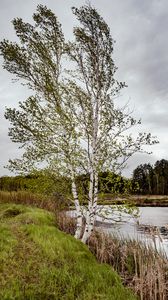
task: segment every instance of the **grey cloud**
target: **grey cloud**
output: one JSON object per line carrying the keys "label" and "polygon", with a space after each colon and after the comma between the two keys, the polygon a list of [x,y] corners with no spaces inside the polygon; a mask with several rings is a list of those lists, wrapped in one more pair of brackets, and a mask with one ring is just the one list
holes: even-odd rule
{"label": "grey cloud", "polygon": [[168,118],[167,113],[168,109],[168,105],[167,106],[167,107],[166,111],[167,109],[166,113],[164,109],[161,111],[155,111],[151,110],[151,112],[148,116],[147,114],[145,119],[144,117],[145,124],[146,123],[150,124],[150,126],[159,127],[165,128],[167,131],[168,127]]}
{"label": "grey cloud", "polygon": [[[153,135],[157,134],[160,141],[160,144],[153,147],[153,155],[149,156],[143,155],[136,155],[130,160],[128,169],[124,173],[129,175],[134,167],[138,164],[149,161],[153,162],[158,159],[164,158],[168,159],[168,155],[166,149],[168,149],[168,141],[164,138],[167,136],[168,86],[167,82],[168,76],[168,43],[167,39],[168,17],[168,4],[167,0],[153,0],[149,1],[143,0],[139,1],[131,0],[91,0],[92,4],[96,7],[107,22],[111,29],[112,36],[116,41],[114,51],[114,56],[115,62],[118,67],[117,78],[122,81],[126,81],[128,88],[122,92],[122,96],[119,100],[123,103],[131,97],[130,105],[134,110],[134,115],[138,118],[142,117],[143,124],[142,129],[146,131],[152,131]],[[0,71],[0,84],[1,142],[2,140],[0,149],[2,162],[18,155],[17,146],[9,142],[9,138],[5,138],[7,135],[7,128],[9,125],[2,116],[5,106],[16,106],[19,100],[24,100],[29,94],[27,90],[18,84],[11,84],[11,75],[4,71]],[[11,40],[16,40],[16,38],[10,22],[15,17],[21,17],[26,21],[31,21],[33,12],[34,12],[39,1],[5,0],[1,0],[0,5],[0,26],[1,30],[0,35],[0,39],[7,38]],[[61,22],[67,39],[71,39],[72,35],[72,28],[75,24],[75,19],[70,11],[71,6],[80,6],[86,3],[82,0],[63,1],[42,0],[41,3],[45,4],[55,12]],[[4,173],[0,170],[1,174]]]}
{"label": "grey cloud", "polygon": [[141,164],[150,163],[152,165],[154,165],[156,161],[163,158],[164,157],[158,157],[157,155],[145,154],[146,153],[142,154],[143,153],[139,154],[135,154],[128,162],[128,165],[123,172],[123,175],[127,177],[132,177],[133,171],[137,166]]}
{"label": "grey cloud", "polygon": [[[150,94],[152,96],[168,94],[167,93],[168,59],[167,50],[168,45],[166,40],[168,23],[168,3],[165,2],[164,9],[163,11],[163,7],[157,15],[156,10],[158,1],[145,1],[135,2],[134,0],[134,7],[130,10],[130,14],[126,26],[123,26],[123,36],[125,36],[124,41],[120,46],[118,58],[119,60],[120,68],[125,75],[125,80],[129,75],[130,79],[130,84],[132,84],[131,79],[133,77],[133,84],[144,90],[146,94]],[[122,35],[118,38],[121,39]],[[129,30],[127,26],[129,26]]]}

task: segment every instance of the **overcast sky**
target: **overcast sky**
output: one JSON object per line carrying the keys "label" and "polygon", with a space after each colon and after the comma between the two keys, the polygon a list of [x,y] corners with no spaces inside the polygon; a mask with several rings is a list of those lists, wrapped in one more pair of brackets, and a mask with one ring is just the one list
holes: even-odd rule
{"label": "overcast sky", "polygon": [[[100,13],[111,28],[112,37],[116,40],[114,52],[114,57],[115,63],[118,67],[117,78],[121,81],[125,81],[128,87],[118,100],[121,104],[129,100],[129,106],[133,111],[133,115],[137,118],[142,118],[142,126],[136,130],[150,132],[157,137],[160,143],[149,148],[153,153],[152,155],[142,154],[138,154],[131,158],[123,175],[130,176],[134,168],[139,164],[151,162],[152,164],[159,159],[168,159],[168,134],[167,130],[168,126],[168,0],[92,0],[91,4],[95,6]],[[14,41],[17,40],[10,20],[16,17],[21,17],[24,21],[32,22],[32,15],[35,11],[38,4],[46,5],[54,11],[62,25],[64,33],[66,38],[70,39],[72,35],[72,29],[75,24],[75,19],[71,11],[71,6],[82,6],[86,1],[78,0],[49,0],[43,1],[31,0],[27,1],[19,0],[0,0],[0,41],[4,38]],[[11,142],[8,136],[8,131],[9,123],[3,118],[5,106],[10,107],[16,107],[18,102],[26,99],[28,93],[25,88],[17,83],[12,83],[12,76],[2,68],[2,57],[0,60],[0,176],[11,174],[3,166],[7,164],[9,158],[14,158],[19,157],[20,151],[17,144]]]}

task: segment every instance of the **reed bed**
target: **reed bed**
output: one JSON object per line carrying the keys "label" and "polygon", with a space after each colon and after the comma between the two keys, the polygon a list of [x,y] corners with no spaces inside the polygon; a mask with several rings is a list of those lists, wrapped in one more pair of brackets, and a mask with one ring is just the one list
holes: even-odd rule
{"label": "reed bed", "polygon": [[99,262],[106,263],[110,264],[121,276],[124,284],[131,288],[139,296],[141,300],[164,300],[168,299],[168,261],[164,253],[158,253],[151,245],[140,242],[133,240],[129,240],[112,235],[108,235],[104,233],[96,232],[91,236],[88,242],[89,247],[92,253],[94,253],[97,258]]}
{"label": "reed bed", "polygon": [[36,207],[45,209],[56,213],[59,209],[59,211],[64,210],[67,205],[67,204],[60,196],[56,194],[52,196],[46,196],[41,194],[37,194],[27,191],[19,191],[15,192],[15,191],[10,192],[4,191],[0,191],[0,203],[9,203],[22,204],[34,206]]}

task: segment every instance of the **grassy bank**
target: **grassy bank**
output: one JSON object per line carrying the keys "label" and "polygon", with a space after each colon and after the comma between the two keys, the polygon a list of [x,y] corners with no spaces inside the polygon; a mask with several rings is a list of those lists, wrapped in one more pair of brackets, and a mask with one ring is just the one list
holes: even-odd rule
{"label": "grassy bank", "polygon": [[[98,289],[94,287],[95,291],[98,294],[92,298],[87,298],[93,296],[93,291],[85,297],[83,293],[85,287],[90,284],[94,286],[99,283],[93,269],[91,280],[87,272],[91,274],[86,265],[91,261],[86,259],[80,268],[80,273],[78,269],[81,263],[81,258],[77,253],[82,251],[87,256],[88,251],[86,247],[69,236],[57,230],[56,226],[63,231],[73,235],[75,228],[75,220],[69,217],[63,212],[58,214],[58,204],[54,198],[47,198],[40,195],[36,195],[26,192],[0,192],[0,222],[1,226],[0,231],[0,284],[3,283],[3,293],[7,291],[11,292],[11,278],[16,278],[16,285],[18,293],[23,293],[14,298],[12,294],[7,294],[2,298],[0,293],[0,299],[83,299],[135,299],[130,294],[126,294],[127,298],[123,297],[123,288],[121,288],[121,294],[114,294],[114,298],[110,294],[101,294]],[[136,241],[131,241],[110,236],[95,232],[89,240],[88,245],[91,251],[100,263],[106,263],[114,268],[121,277],[124,284],[129,287],[143,300],[164,300],[168,298],[168,261],[151,247],[146,246]],[[86,283],[80,293],[73,280],[75,280],[77,286],[85,282]],[[62,294],[52,294],[55,287],[63,290]],[[103,281],[106,289],[108,289],[107,278],[104,274]],[[64,295],[64,289],[70,288],[72,293]],[[45,286],[49,283],[52,288],[51,295],[49,288]],[[113,273],[118,283],[121,285],[116,274]],[[17,205],[19,203],[32,205],[31,206]],[[109,270],[107,266],[103,266],[108,274]],[[82,267],[84,270],[84,277],[81,277]],[[28,289],[32,294],[25,296]],[[61,283],[56,281],[62,275]],[[76,244],[79,245],[78,251],[75,250]],[[54,215],[46,211],[47,210],[55,213]],[[100,285],[102,293],[106,293],[105,292]],[[41,294],[36,295],[37,289]],[[79,298],[76,293],[73,297],[74,292],[79,293]],[[37,208],[37,207],[46,209],[45,211]],[[4,261],[1,268],[1,259]],[[70,282],[68,283],[68,276],[70,276]],[[59,271],[54,269],[59,267]],[[42,270],[48,270],[46,273]],[[95,284],[93,278],[95,275]],[[7,290],[4,290],[7,284]]]}
{"label": "grassy bank", "polygon": [[55,226],[55,218],[51,213],[38,208],[34,208],[24,205],[0,203],[0,208],[0,299],[4,300],[9,299],[26,300],[30,299],[45,300],[60,299],[69,300],[73,299],[94,300],[99,299],[108,300],[119,299],[117,300],[136,299],[127,289],[125,289],[122,285],[119,277],[110,266],[98,263],[87,247],[72,237],[58,230]]}

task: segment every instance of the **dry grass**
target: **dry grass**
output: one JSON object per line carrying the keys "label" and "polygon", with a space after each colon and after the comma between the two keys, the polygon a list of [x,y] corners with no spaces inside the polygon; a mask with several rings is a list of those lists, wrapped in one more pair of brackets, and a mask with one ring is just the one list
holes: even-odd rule
{"label": "dry grass", "polygon": [[[129,287],[139,296],[141,300],[168,300],[168,261],[164,255],[156,252],[153,247],[146,244],[143,244],[134,240],[129,240],[123,239],[103,233],[95,231],[90,238],[88,242],[88,246],[91,251],[96,257],[98,261],[102,263],[106,263],[110,265],[118,272],[121,277],[124,284]],[[62,214],[58,220],[58,225],[60,229],[64,231],[69,233],[74,234],[75,230],[75,220]]]}
{"label": "dry grass", "polygon": [[156,252],[153,247],[133,240],[127,240],[118,238],[114,236],[110,236],[103,233],[95,232],[89,240],[88,244],[91,251],[97,258],[100,262],[109,264],[119,273],[123,280],[124,284],[131,288],[139,295],[141,300],[164,300],[168,299],[168,261],[165,256],[161,254]]}
{"label": "dry grass", "polygon": [[31,192],[25,191],[10,192],[4,191],[0,191],[0,203],[7,203],[22,204],[34,206],[40,208],[41,208],[54,212],[59,211],[63,209],[68,206],[68,203],[58,195],[52,196],[47,196],[40,194],[35,194]]}
{"label": "dry grass", "polygon": [[121,197],[114,197],[114,195],[109,193],[107,194],[102,195],[104,196],[99,195],[99,204],[109,205],[113,203],[121,205],[120,204],[128,203],[137,206],[156,206],[156,207],[160,206],[164,207],[168,207],[168,195],[130,195],[125,198]]}
{"label": "dry grass", "polygon": [[65,212],[58,212],[56,215],[56,222],[57,226],[60,230],[72,235],[76,234],[75,233],[76,226],[76,222],[74,218],[67,216]]}

